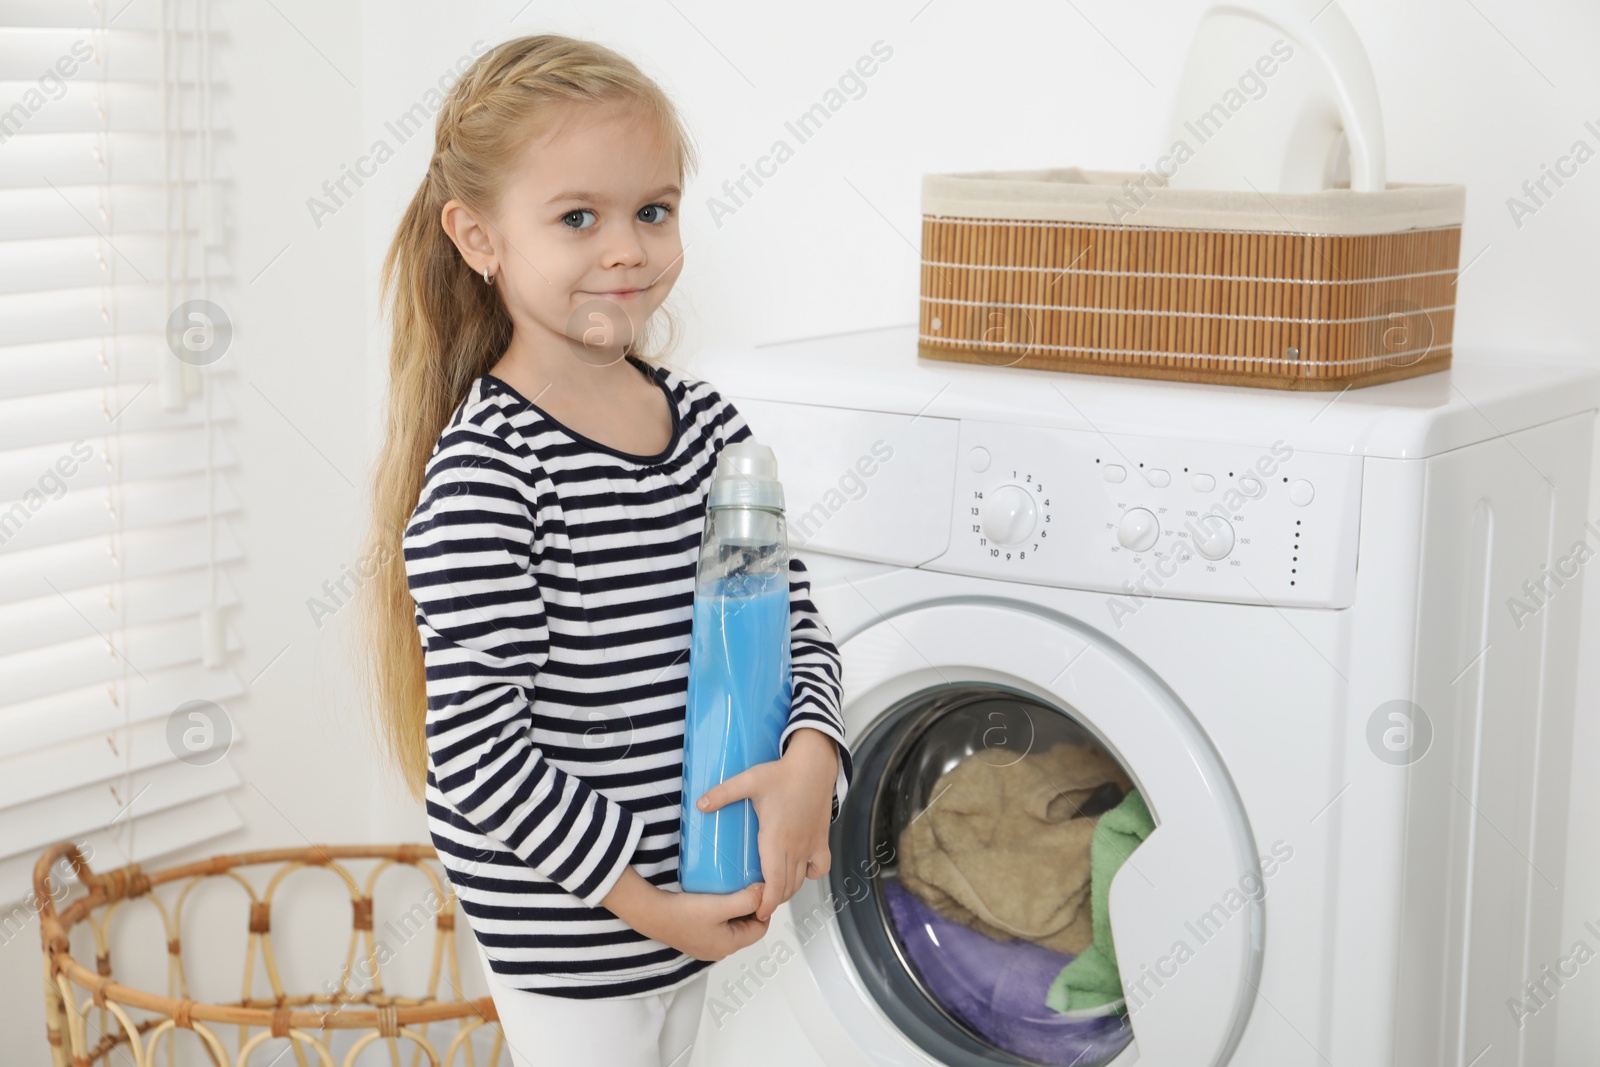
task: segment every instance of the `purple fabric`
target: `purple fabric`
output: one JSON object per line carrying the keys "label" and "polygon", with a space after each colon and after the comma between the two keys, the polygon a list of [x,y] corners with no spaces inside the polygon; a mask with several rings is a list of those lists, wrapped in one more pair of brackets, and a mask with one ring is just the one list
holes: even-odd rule
{"label": "purple fabric", "polygon": [[1120,1015],[1084,1020],[1068,1019],[1046,1006],[1046,995],[1054,978],[1073,957],[1026,941],[1000,942],[938,914],[898,882],[887,878],[883,885],[892,924],[924,986],[946,1010],[997,1047],[1049,1067],[1099,1067],[1125,1048],[1131,1036],[1126,1017]]}

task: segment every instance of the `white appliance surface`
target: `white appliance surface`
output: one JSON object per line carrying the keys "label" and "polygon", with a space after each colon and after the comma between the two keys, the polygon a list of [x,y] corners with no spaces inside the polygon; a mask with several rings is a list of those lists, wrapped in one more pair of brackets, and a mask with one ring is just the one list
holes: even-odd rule
{"label": "white appliance surface", "polygon": [[1570,412],[1594,407],[1600,384],[1590,371],[1530,366],[1525,354],[1496,354],[1457,349],[1452,370],[1378,386],[1321,392],[1295,392],[1005,368],[916,358],[916,324],[761,346],[706,350],[685,363],[688,372],[723,387],[727,395],[851,410],[974,419],[1191,441],[1253,445],[1289,437],[1305,451],[1393,458],[1424,457],[1550,420],[1551,392],[1565,393],[1556,410]]}
{"label": "white appliance surface", "polygon": [[1293,393],[1020,370],[917,359],[913,326],[774,345],[706,352],[686,367],[731,399],[779,460],[793,547],[813,573],[813,597],[842,652],[846,716],[858,772],[834,835],[833,875],[806,883],[760,943],[715,965],[696,1065],[963,1065],[1044,1062],[1001,1054],[918,994],[871,891],[892,842],[874,842],[879,789],[942,705],[989,693],[1012,701],[1043,737],[1062,715],[1115,753],[1147,799],[1158,826],[1111,883],[1111,918],[1135,1038],[1116,1067],[1531,1066],[1553,1061],[1556,1003],[1518,1019],[1507,1007],[1564,954],[1559,941],[1578,611],[1577,568],[1600,543],[1583,522],[1598,375],[1460,356],[1449,372],[1341,393]]}

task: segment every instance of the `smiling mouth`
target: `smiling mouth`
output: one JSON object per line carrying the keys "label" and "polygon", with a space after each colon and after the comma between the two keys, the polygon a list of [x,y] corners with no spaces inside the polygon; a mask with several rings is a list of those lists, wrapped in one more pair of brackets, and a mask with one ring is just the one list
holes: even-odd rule
{"label": "smiling mouth", "polygon": [[611,291],[590,291],[586,294],[601,297],[624,298],[635,296],[645,291],[648,287],[642,288]]}

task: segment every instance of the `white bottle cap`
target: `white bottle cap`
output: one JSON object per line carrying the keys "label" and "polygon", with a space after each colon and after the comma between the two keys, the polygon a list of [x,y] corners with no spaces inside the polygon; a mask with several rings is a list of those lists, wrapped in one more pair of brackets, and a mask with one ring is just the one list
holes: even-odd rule
{"label": "white bottle cap", "polygon": [[750,438],[725,446],[720,453],[708,500],[708,509],[735,506],[753,507],[782,512],[784,508],[783,490],[777,476],[777,460],[771,448]]}

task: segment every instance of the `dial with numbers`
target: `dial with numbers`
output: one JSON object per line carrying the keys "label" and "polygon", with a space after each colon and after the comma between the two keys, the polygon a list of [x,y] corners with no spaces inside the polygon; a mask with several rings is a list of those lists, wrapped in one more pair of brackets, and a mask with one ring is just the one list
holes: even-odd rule
{"label": "dial with numbers", "polygon": [[1029,474],[1013,471],[1013,476],[1019,480],[999,485],[985,491],[975,491],[971,509],[973,533],[992,558],[1007,560],[1024,560],[1041,549],[1048,537],[1051,523],[1050,500],[1039,483]]}

